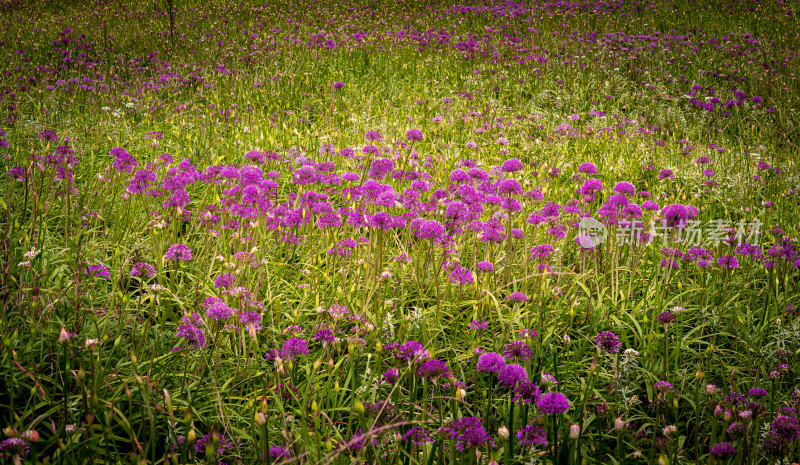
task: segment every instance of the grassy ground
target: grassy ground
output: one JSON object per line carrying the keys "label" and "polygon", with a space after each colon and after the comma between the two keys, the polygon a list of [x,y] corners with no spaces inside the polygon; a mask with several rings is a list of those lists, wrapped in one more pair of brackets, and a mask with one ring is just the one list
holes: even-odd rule
{"label": "grassy ground", "polygon": [[0,188],[1,392],[0,460],[12,463],[483,463],[790,463],[800,458],[798,412],[798,204],[800,13],[797,2],[415,2],[174,2],[2,2],[0,26],[3,172]]}

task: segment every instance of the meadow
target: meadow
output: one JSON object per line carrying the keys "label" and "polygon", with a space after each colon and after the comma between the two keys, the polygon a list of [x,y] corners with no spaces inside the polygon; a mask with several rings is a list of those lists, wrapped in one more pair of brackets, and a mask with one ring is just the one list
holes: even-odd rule
{"label": "meadow", "polygon": [[2,0],[0,9],[0,291],[0,464],[435,464],[787,464],[800,462],[800,317],[799,195],[800,5],[797,0],[391,1]]}

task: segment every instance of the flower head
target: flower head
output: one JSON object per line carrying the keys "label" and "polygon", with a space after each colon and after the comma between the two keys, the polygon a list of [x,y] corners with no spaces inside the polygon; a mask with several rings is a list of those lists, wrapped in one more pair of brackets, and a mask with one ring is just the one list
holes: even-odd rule
{"label": "flower head", "polygon": [[540,412],[553,415],[564,413],[569,410],[570,406],[569,401],[565,395],[559,392],[548,392],[539,398],[536,405]]}
{"label": "flower head", "polygon": [[616,334],[610,331],[606,331],[598,334],[594,339],[595,344],[600,348],[605,351],[612,354],[616,353],[620,350],[621,344],[620,340]]}

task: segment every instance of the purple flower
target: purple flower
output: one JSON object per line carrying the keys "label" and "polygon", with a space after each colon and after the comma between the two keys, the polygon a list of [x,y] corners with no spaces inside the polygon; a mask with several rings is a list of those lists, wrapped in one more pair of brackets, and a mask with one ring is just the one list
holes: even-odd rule
{"label": "purple flower", "polygon": [[423,378],[436,381],[439,378],[449,378],[453,376],[453,374],[446,361],[436,359],[432,359],[423,363],[420,367],[417,374]]}
{"label": "purple flower", "polygon": [[268,454],[270,458],[275,459],[290,459],[293,455],[291,451],[287,448],[280,446],[271,446],[268,450]]}
{"label": "purple flower", "polygon": [[510,389],[513,389],[517,383],[523,382],[528,380],[528,375],[525,369],[521,365],[515,364],[508,364],[501,368],[498,374],[499,383]]}
{"label": "purple flower", "polygon": [[214,286],[216,289],[223,288],[227,288],[231,287],[235,283],[236,279],[232,274],[224,273],[215,278]]}
{"label": "purple flower", "polygon": [[501,171],[505,173],[511,173],[516,172],[521,170],[525,167],[520,160],[516,158],[512,158],[505,161],[501,166]]}
{"label": "purple flower", "polygon": [[399,378],[399,370],[396,368],[389,368],[382,373],[382,382],[392,385],[396,383]]}
{"label": "purple flower", "polygon": [[598,334],[594,339],[595,344],[600,348],[605,351],[612,354],[617,353],[620,349],[621,343],[617,335],[613,332],[609,331],[605,331]]}
{"label": "purple flower", "polygon": [[755,388],[751,388],[748,392],[748,395],[755,397],[766,397],[769,393],[764,389],[760,387],[753,387]]}
{"label": "purple flower", "polygon": [[206,312],[206,316],[216,321],[226,320],[233,315],[234,311],[224,303],[220,301],[211,304]]}
{"label": "purple flower", "polygon": [[717,260],[717,264],[722,268],[731,269],[739,269],[740,267],[739,263],[735,256],[731,255],[724,255]]}
{"label": "purple flower", "polygon": [[[218,455],[222,455],[233,447],[233,444],[223,435],[219,433],[219,441],[216,447],[216,451]],[[211,433],[208,433],[201,438],[197,440],[194,446],[196,452],[201,453],[205,453],[208,443],[211,439]]]}
{"label": "purple flower", "polygon": [[517,362],[526,362],[532,357],[532,349],[525,343],[521,341],[515,341],[508,344],[504,347],[503,354],[505,358]]}
{"label": "purple flower", "polygon": [[771,431],[778,437],[787,442],[792,442],[799,438],[800,438],[800,424],[798,424],[798,420],[792,417],[786,416],[777,416],[770,424]]}
{"label": "purple flower", "polygon": [[190,261],[192,258],[191,254],[191,250],[186,245],[182,244],[172,244],[168,249],[165,254],[165,259],[169,261]]}
{"label": "purple flower", "polygon": [[382,140],[382,136],[378,131],[374,130],[369,130],[365,135],[365,139],[369,141],[380,141]]}
{"label": "purple flower", "polygon": [[24,181],[26,172],[25,168],[21,166],[16,166],[9,169],[8,174],[9,178],[15,181]]}
{"label": "purple flower", "polygon": [[344,83],[340,81],[337,81],[333,83],[333,88],[338,90],[339,89],[343,88],[345,85]]}
{"label": "purple flower", "polygon": [[488,324],[485,320],[479,319],[477,319],[472,321],[468,324],[468,328],[474,330],[481,330],[488,329]]}
{"label": "purple flower", "polygon": [[658,321],[663,324],[667,324],[675,322],[677,318],[673,313],[669,312],[662,312],[656,317],[657,321]]}
{"label": "purple flower", "polygon": [[596,174],[598,170],[597,171],[597,167],[593,164],[589,162],[585,162],[578,166],[578,172],[586,174]]}
{"label": "purple flower", "polygon": [[480,261],[482,262],[478,262],[477,267],[478,272],[489,273],[495,272],[494,271],[494,267],[492,263],[487,261]]}
{"label": "purple flower", "polygon": [[135,158],[124,149],[120,147],[116,147],[110,150],[110,156],[114,158],[113,168],[117,171],[122,172],[131,172],[139,165]]}
{"label": "purple flower", "polygon": [[403,441],[411,444],[418,447],[423,445],[434,441],[434,439],[428,430],[420,426],[413,426],[403,437]]}
{"label": "purple flower", "polygon": [[412,142],[417,141],[421,141],[423,140],[423,136],[422,132],[418,129],[410,129],[406,134],[406,138],[407,140]]}
{"label": "purple flower", "polygon": [[722,460],[736,456],[737,452],[735,447],[733,445],[726,442],[720,442],[711,447],[710,452],[711,455],[720,460]]}
{"label": "purple flower", "polygon": [[29,453],[30,449],[26,442],[22,439],[14,437],[10,437],[0,442],[0,457],[12,459],[12,463],[23,463],[19,459]]}
{"label": "purple flower", "polygon": [[661,213],[668,226],[684,225],[689,216],[689,212],[686,206],[679,204],[671,204],[662,208]]}
{"label": "purple flower", "polygon": [[461,452],[471,449],[476,449],[488,443],[493,446],[493,440],[486,432],[478,418],[474,417],[464,417],[452,420],[449,426],[440,428],[440,432],[445,438],[456,442],[456,449]]}
{"label": "purple flower", "polygon": [[530,299],[527,295],[521,292],[515,292],[511,294],[506,298],[510,301],[519,303],[529,301]]}
{"label": "purple flower", "polygon": [[281,354],[284,358],[288,358],[295,359],[301,355],[307,355],[309,351],[307,343],[304,339],[300,338],[293,338],[286,340],[282,347]]}
{"label": "purple flower", "polygon": [[542,260],[546,259],[555,249],[549,244],[543,244],[535,246],[531,249],[531,257],[536,258]]}
{"label": "purple flower", "polygon": [[100,264],[91,265],[86,268],[85,273],[88,276],[93,277],[97,277],[105,279],[110,279],[111,276],[108,268]]}
{"label": "purple flower", "polygon": [[506,363],[503,357],[494,352],[488,352],[481,355],[477,362],[476,368],[478,372],[486,372],[499,373],[502,368],[506,366]]}
{"label": "purple flower", "polygon": [[675,389],[671,383],[662,380],[655,383],[653,386],[655,389],[662,393],[668,392],[673,393],[675,392]]}
{"label": "purple flower", "polygon": [[636,192],[634,185],[628,182],[618,182],[614,188],[614,192],[630,196],[634,196]]}
{"label": "purple flower", "polygon": [[136,276],[143,277],[152,277],[156,275],[156,271],[152,265],[146,263],[140,262],[136,262],[133,266],[131,270],[131,276],[136,277]]}
{"label": "purple flower", "polygon": [[514,391],[514,398],[516,402],[522,402],[526,404],[535,403],[541,395],[541,391],[536,383],[529,381],[525,381],[517,384],[517,385]]}
{"label": "purple flower", "polygon": [[565,395],[559,392],[549,392],[540,397],[536,404],[535,404],[539,411],[546,414],[555,415],[564,413],[570,409],[570,405],[569,401]]}
{"label": "purple flower", "polygon": [[184,338],[189,343],[190,343],[196,347],[203,347],[205,343],[205,338],[203,333],[201,329],[191,323],[184,323],[176,328],[176,337],[180,338]]}
{"label": "purple flower", "polygon": [[516,437],[519,444],[523,446],[539,445],[543,447],[547,447],[548,443],[546,432],[544,429],[537,425],[529,425],[522,430],[516,433]]}

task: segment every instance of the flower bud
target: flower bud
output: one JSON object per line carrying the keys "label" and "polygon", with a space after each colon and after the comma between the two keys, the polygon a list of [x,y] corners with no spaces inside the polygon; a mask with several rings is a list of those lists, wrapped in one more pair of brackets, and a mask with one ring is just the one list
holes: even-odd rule
{"label": "flower bud", "polygon": [[508,440],[510,434],[508,428],[504,425],[502,425],[498,430],[498,436],[504,440]]}
{"label": "flower bud", "polygon": [[62,325],[61,331],[59,337],[59,344],[63,346],[65,346],[69,343],[70,339],[70,335],[69,334],[63,326]]}
{"label": "flower bud", "polygon": [[668,437],[674,436],[677,432],[677,426],[675,425],[669,425],[663,428],[663,434]]}
{"label": "flower bud", "polygon": [[581,431],[580,425],[576,424],[574,424],[569,427],[569,438],[572,440],[576,440],[579,438]]}
{"label": "flower bud", "polygon": [[614,427],[617,432],[620,432],[624,430],[626,426],[626,422],[620,417],[615,420],[615,422]]}
{"label": "flower bud", "polygon": [[717,404],[717,405],[714,410],[714,415],[715,417],[719,417],[723,415],[724,413],[720,404]]}
{"label": "flower bud", "polygon": [[23,438],[24,436],[29,442],[34,443],[38,442],[40,440],[40,436],[38,432],[35,430],[29,430],[23,434]]}
{"label": "flower bud", "polygon": [[695,375],[695,378],[697,382],[702,381],[704,377],[704,373],[702,370],[698,370]]}
{"label": "flower bud", "polygon": [[186,439],[187,443],[191,444],[195,442],[196,440],[196,433],[193,427],[186,436]]}
{"label": "flower bud", "polygon": [[355,399],[353,408],[356,413],[361,416],[363,416],[365,412],[365,408],[363,404],[359,399]]}
{"label": "flower bud", "polygon": [[464,389],[460,388],[456,390],[456,398],[462,400],[464,400],[466,396],[466,393]]}

